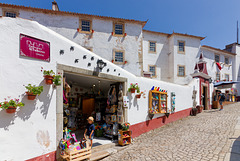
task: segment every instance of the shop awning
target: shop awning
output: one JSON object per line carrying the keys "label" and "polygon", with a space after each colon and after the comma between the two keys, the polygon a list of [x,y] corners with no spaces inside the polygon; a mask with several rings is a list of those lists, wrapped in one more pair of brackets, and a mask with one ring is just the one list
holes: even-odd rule
{"label": "shop awning", "polygon": [[222,88],[231,88],[232,85],[238,83],[240,83],[239,81],[220,81],[222,82],[218,82],[214,83],[214,87],[221,87],[222,85]]}

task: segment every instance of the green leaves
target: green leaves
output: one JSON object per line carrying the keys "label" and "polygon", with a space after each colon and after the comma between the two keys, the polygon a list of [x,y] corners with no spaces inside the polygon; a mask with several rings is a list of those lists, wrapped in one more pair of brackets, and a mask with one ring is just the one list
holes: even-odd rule
{"label": "green leaves", "polygon": [[130,90],[133,89],[137,90],[137,93],[140,93],[140,89],[138,85],[138,83],[132,84],[134,83],[131,83],[129,89],[128,87],[128,92],[132,91]]}
{"label": "green leaves", "polygon": [[37,86],[29,84],[27,84],[29,85],[24,87],[29,91],[26,91],[30,94],[36,95],[40,95],[43,91],[43,86]]}
{"label": "green leaves", "polygon": [[24,103],[20,102],[19,103],[19,99],[12,99],[9,101],[0,102],[0,108],[4,109],[8,109],[10,107],[20,107],[24,106]]}
{"label": "green leaves", "polygon": [[44,70],[43,73],[43,75],[47,75],[52,76],[56,74],[54,73],[53,70],[48,71],[50,70]]}
{"label": "green leaves", "polygon": [[60,80],[61,76],[62,75],[55,75],[53,81],[53,83],[57,86],[61,85],[61,78]]}

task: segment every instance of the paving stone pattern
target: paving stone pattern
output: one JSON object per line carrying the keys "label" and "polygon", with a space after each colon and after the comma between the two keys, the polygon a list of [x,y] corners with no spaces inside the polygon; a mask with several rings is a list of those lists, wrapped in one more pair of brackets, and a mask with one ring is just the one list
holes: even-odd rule
{"label": "paving stone pattern", "polygon": [[[138,137],[133,140],[133,144],[128,146],[127,148],[102,160],[104,161],[154,161],[158,160],[169,161],[189,161],[187,160],[196,161],[215,161],[232,160],[231,155],[232,147],[233,143],[240,134],[240,132],[236,134],[235,131],[235,126],[237,125],[238,119],[240,115],[240,103],[237,103],[225,106],[223,111],[215,110],[211,110],[205,111],[200,114],[196,116],[190,116],[188,117],[169,124],[157,129],[153,130]],[[239,156],[239,161],[240,161],[240,154]]]}

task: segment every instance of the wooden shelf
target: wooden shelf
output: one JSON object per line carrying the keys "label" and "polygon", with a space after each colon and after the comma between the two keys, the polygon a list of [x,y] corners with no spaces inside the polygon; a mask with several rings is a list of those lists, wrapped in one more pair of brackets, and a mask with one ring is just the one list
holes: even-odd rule
{"label": "wooden shelf", "polygon": [[[162,111],[164,108],[166,111],[166,112],[164,112],[165,114],[167,111],[167,98],[168,98],[167,92],[162,92],[151,90],[149,92],[149,113],[154,114],[164,113],[163,112],[158,112],[157,111]],[[158,99],[154,98],[156,97],[160,98]],[[161,105],[164,104],[164,107]],[[155,111],[156,110],[157,110],[156,112]]]}
{"label": "wooden shelf", "polygon": [[125,138],[131,138],[131,136],[126,136],[128,137],[122,137]]}
{"label": "wooden shelf", "polygon": [[[123,146],[126,145],[131,144],[131,131],[129,130],[125,131],[119,130],[119,134],[118,138],[119,140],[118,141],[119,145]],[[128,141],[126,142],[128,143],[124,143],[124,140]],[[124,135],[126,134],[129,135],[125,137]]]}

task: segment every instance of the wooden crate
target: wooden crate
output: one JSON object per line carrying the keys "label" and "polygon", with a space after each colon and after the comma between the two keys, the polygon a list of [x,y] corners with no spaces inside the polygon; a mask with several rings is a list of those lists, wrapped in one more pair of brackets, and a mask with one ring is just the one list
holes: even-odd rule
{"label": "wooden crate", "polygon": [[76,151],[71,151],[67,150],[65,155],[61,157],[68,161],[81,161],[86,159],[90,159],[91,155],[91,148],[88,144],[87,142],[86,145],[87,143],[87,147],[84,149],[83,149]]}
{"label": "wooden crate", "polygon": [[[126,145],[131,144],[131,131],[129,130],[125,131],[119,130],[119,134],[118,141],[119,145],[123,146]],[[128,143],[127,144],[123,142],[125,141],[123,140],[127,140]],[[129,135],[126,137],[123,135],[125,134]]]}

